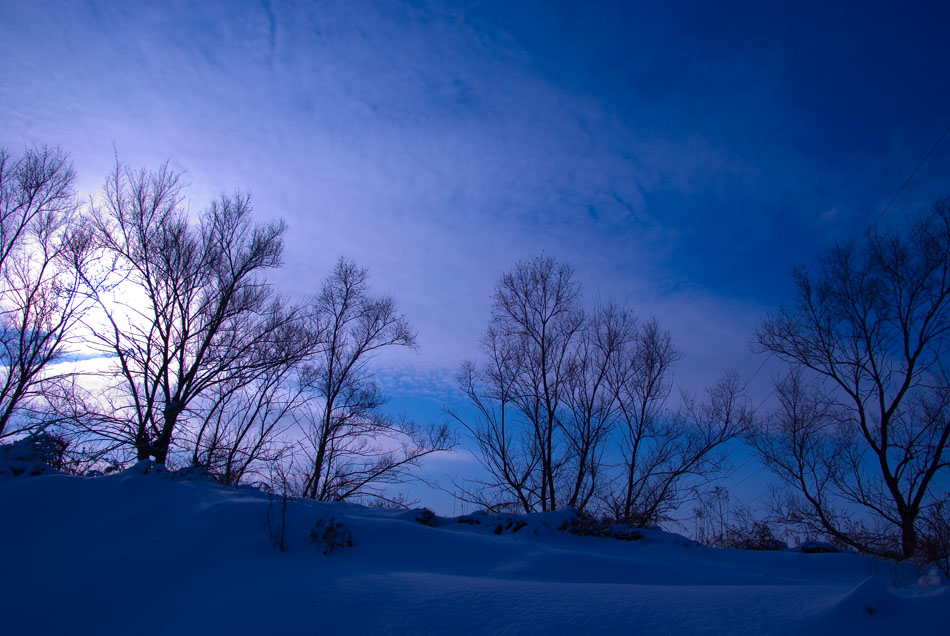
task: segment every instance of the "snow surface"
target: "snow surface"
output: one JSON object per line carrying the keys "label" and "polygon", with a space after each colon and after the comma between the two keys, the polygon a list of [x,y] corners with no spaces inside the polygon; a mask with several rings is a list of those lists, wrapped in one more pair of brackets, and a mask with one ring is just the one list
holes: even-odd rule
{"label": "snow surface", "polygon": [[[810,635],[944,633],[950,621],[950,589],[925,571],[850,554],[808,554],[800,552],[751,552],[705,548],[668,532],[645,531],[636,542],[574,535],[558,530],[573,516],[569,511],[529,516],[476,514],[461,518],[433,518],[422,511],[385,511],[349,505],[290,500],[286,512],[286,552],[274,547],[282,500],[251,489],[233,489],[142,463],[127,471],[104,477],[73,477],[50,473],[0,477],[2,572],[0,587],[0,632],[7,635],[242,634],[479,634],[806,634]],[[316,524],[325,529],[330,519],[350,530],[353,546],[326,551],[322,536],[310,538]]]}

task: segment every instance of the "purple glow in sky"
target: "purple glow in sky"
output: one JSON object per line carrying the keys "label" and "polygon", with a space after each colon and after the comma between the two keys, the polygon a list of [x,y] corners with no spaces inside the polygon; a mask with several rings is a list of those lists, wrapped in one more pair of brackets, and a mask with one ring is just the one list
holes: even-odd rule
{"label": "purple glow in sky", "polygon": [[[614,298],[645,315],[656,315],[687,354],[678,377],[697,390],[730,366],[750,375],[761,363],[748,347],[756,322],[793,291],[787,273],[835,239],[855,234],[880,213],[950,123],[950,48],[945,44],[950,8],[945,2],[837,3],[472,2],[98,2],[0,0],[0,145],[17,151],[33,143],[59,145],[72,153],[84,192],[96,193],[113,160],[113,143],[126,164],[154,167],[166,158],[186,174],[193,206],[201,206],[219,190],[249,190],[258,218],[284,217],[289,224],[285,266],[276,280],[290,295],[312,294],[340,254],[371,269],[375,290],[392,294],[419,332],[420,351],[387,359],[386,382],[397,406],[422,419],[438,419],[442,405],[457,399],[453,379],[460,360],[473,357],[487,320],[494,281],[517,261],[544,251],[574,264],[589,300]],[[935,150],[881,221],[892,225],[948,193],[949,139]]]}

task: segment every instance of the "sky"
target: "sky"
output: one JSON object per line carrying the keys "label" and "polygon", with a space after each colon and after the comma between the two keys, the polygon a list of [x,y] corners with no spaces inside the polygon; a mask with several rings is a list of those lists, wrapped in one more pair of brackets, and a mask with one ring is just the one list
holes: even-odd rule
{"label": "sky", "polygon": [[[789,274],[838,239],[857,235],[886,208],[881,224],[895,226],[949,192],[950,137],[933,147],[950,124],[950,4],[943,2],[494,2],[254,2],[241,0],[190,2],[0,0],[0,146],[18,151],[32,144],[58,145],[72,154],[84,194],[97,193],[115,157],[132,166],[155,167],[165,160],[185,173],[191,205],[198,209],[220,192],[249,191],[257,218],[288,221],[285,264],[274,279],[286,293],[300,297],[313,293],[341,254],[370,269],[375,291],[392,295],[418,332],[419,350],[386,357],[381,381],[392,393],[392,406],[424,421],[443,418],[442,407],[459,403],[454,377],[460,361],[477,357],[479,337],[487,325],[494,282],[517,262],[543,252],[574,264],[588,302],[616,300],[644,316],[656,316],[687,355],[677,369],[682,384],[697,390],[730,367],[752,376],[763,364],[749,349],[756,324],[794,293]],[[750,386],[757,396],[767,394],[769,366]]]}

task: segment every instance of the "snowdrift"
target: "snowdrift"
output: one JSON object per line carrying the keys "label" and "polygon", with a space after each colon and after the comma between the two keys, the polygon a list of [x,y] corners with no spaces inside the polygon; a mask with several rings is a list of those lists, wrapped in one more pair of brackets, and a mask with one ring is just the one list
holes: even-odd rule
{"label": "snowdrift", "polygon": [[188,473],[172,473],[145,461],[124,472],[102,477],[69,477],[50,470],[0,471],[0,503],[5,514],[0,534],[3,550],[0,632],[7,634],[202,634],[453,634],[809,634],[942,632],[950,622],[950,589],[914,568],[848,554],[767,553],[709,549],[673,534],[642,530],[617,540],[563,532],[574,516],[569,511],[532,516],[478,514],[443,519],[425,511],[385,511],[355,506],[280,499],[251,489],[232,489]]}

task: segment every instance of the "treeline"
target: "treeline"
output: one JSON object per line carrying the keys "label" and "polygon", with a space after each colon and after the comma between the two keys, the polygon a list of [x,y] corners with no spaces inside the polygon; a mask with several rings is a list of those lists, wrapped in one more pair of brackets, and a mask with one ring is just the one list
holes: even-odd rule
{"label": "treeline", "polygon": [[[306,303],[293,303],[278,294],[265,275],[282,264],[284,223],[255,224],[248,196],[222,196],[193,216],[182,196],[180,177],[165,164],[155,171],[133,170],[118,164],[107,179],[98,204],[80,205],[73,188],[75,177],[67,156],[57,149],[27,149],[22,158],[0,153],[0,251],[3,376],[0,380],[0,438],[45,430],[67,439],[72,470],[105,469],[143,459],[202,467],[225,483],[255,482],[317,500],[359,499],[384,501],[392,496],[385,485],[403,478],[425,456],[455,445],[446,425],[424,427],[389,417],[381,408],[385,400],[368,366],[375,354],[386,347],[414,347],[416,335],[390,299],[369,295],[367,271],[342,258]],[[93,358],[101,369],[80,375],[69,361],[78,351]]]}
{"label": "treeline", "polygon": [[[784,363],[784,373],[774,379],[774,408],[761,413],[751,408],[743,393],[744,381],[728,372],[699,397],[681,391],[675,406],[667,404],[674,384],[671,368],[681,354],[655,319],[640,321],[627,310],[611,304],[593,308],[581,306],[581,289],[570,266],[544,256],[520,263],[497,282],[490,324],[482,340],[482,362],[464,364],[459,384],[478,414],[473,419],[455,415],[476,443],[488,479],[461,486],[462,498],[488,508],[534,512],[568,506],[636,525],[656,525],[691,503],[702,526],[697,532],[719,543],[778,545],[777,536],[788,533],[827,540],[839,547],[892,558],[908,558],[923,553],[947,566],[950,547],[950,503],[947,478],[950,466],[950,200],[943,200],[896,232],[870,227],[861,237],[837,243],[810,269],[795,270],[796,298],[763,321],[754,335],[755,349]],[[723,515],[724,489],[710,485],[728,466],[724,443],[741,438],[775,479],[767,514],[757,517],[741,504]],[[708,522],[718,503],[718,533]]]}
{"label": "treeline", "polygon": [[[810,268],[795,271],[796,298],[764,320],[753,338],[757,350],[782,362],[786,371],[774,380],[774,407],[762,412],[750,407],[740,376],[728,371],[699,396],[676,387],[673,371],[682,354],[660,323],[614,304],[586,305],[572,267],[547,256],[522,261],[499,278],[479,360],[462,364],[458,384],[471,409],[450,412],[472,443],[486,477],[455,484],[458,498],[492,510],[545,511],[570,506],[595,517],[642,526],[670,521],[692,504],[711,543],[774,545],[776,533],[791,532],[883,557],[947,559],[950,537],[947,473],[950,462],[950,201],[942,201],[899,231],[868,230],[859,238],[837,243]],[[282,263],[284,223],[255,224],[246,195],[221,196],[197,215],[189,214],[178,176],[166,165],[152,172],[115,165],[97,204],[77,202],[71,165],[62,151],[36,147],[17,157],[0,152],[0,439],[47,431],[67,440],[69,465],[79,472],[144,459],[203,468],[225,483],[256,482],[290,494],[324,500],[356,499],[396,505],[404,502],[390,486],[403,483],[424,457],[456,446],[448,425],[421,426],[388,416],[370,362],[384,348],[415,346],[415,333],[390,298],[370,295],[367,271],[342,258],[306,302],[293,302],[276,291],[266,276]],[[746,443],[776,480],[767,511],[756,517],[745,507],[727,519],[724,490],[714,482],[728,473],[731,441]],[[79,374],[77,351],[94,357],[99,370]]]}

